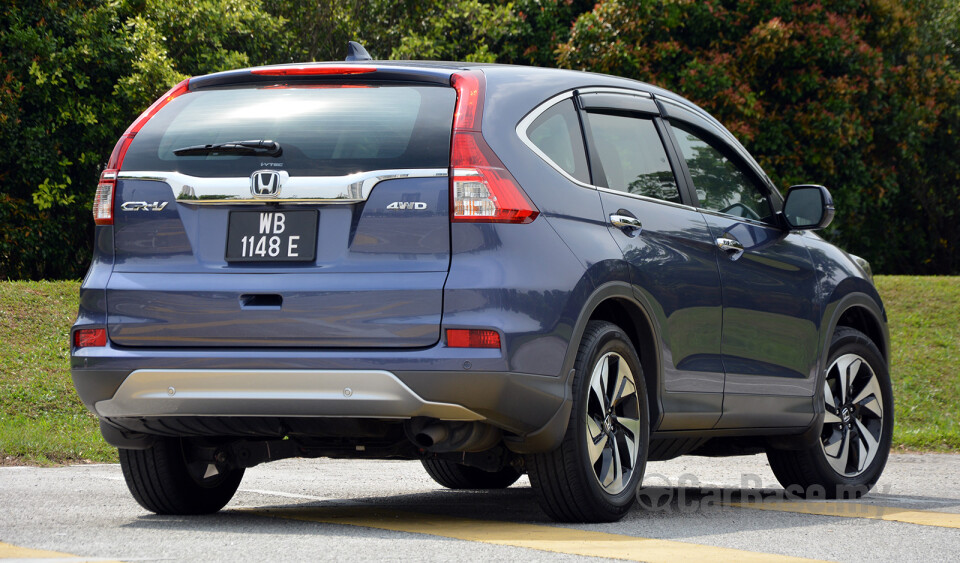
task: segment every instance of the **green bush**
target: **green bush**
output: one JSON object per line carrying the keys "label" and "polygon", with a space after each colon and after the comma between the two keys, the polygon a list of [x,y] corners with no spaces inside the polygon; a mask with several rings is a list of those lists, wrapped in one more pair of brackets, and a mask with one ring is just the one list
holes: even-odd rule
{"label": "green bush", "polygon": [[89,211],[99,171],[124,128],[161,93],[187,76],[258,64],[343,58],[347,39],[360,39],[374,56],[507,62],[592,70],[640,79],[678,91],[716,115],[743,141],[781,188],[794,183],[817,182],[832,188],[839,212],[828,237],[872,261],[876,271],[888,273],[960,273],[960,17],[960,5],[954,0],[924,0],[903,4],[890,0],[796,3],[784,0],[705,1],[591,0],[292,0],[286,3],[250,0],[38,0],[12,1],[0,8],[0,204],[0,279],[79,278],[89,261],[92,227]]}
{"label": "green bush", "polygon": [[157,0],[133,1],[36,0],[24,3],[10,2],[0,9],[0,133],[4,145],[0,155],[0,222],[0,279],[80,278],[88,264],[92,241],[91,205],[99,172],[118,138],[132,120],[158,96],[186,76],[238,67],[269,59],[269,41],[277,36],[283,22],[263,11],[259,3],[242,0],[198,0],[188,3]]}
{"label": "green bush", "polygon": [[576,21],[569,41],[560,48],[558,61],[561,66],[620,75],[650,82],[680,92],[712,113],[746,144],[780,188],[799,183],[820,182],[831,188],[837,203],[837,218],[828,236],[848,249],[869,259],[877,270],[892,273],[948,273],[960,271],[960,226],[956,220],[960,191],[960,143],[957,136],[960,81],[956,59],[957,9],[954,3],[920,2],[912,11],[893,1],[797,3],[779,0],[676,2],[612,0],[601,3]]}

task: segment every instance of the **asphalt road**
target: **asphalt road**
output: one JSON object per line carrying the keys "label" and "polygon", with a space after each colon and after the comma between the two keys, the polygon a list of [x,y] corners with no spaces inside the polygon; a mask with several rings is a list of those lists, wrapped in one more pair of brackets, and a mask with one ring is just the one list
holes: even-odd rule
{"label": "asphalt road", "polygon": [[526,477],[505,492],[448,491],[433,483],[418,462],[288,460],[249,469],[234,500],[219,514],[200,517],[155,516],[142,509],[129,496],[118,465],[84,465],[56,468],[0,467],[0,558],[45,558],[49,560],[193,561],[304,560],[563,560],[596,557],[650,561],[730,561],[777,560],[783,556],[836,561],[956,561],[960,550],[960,455],[893,455],[877,488],[860,502],[791,502],[785,500],[763,456],[717,459],[691,457],[648,464],[643,499],[648,509],[634,509],[621,523],[598,525],[556,525],[541,515]]}

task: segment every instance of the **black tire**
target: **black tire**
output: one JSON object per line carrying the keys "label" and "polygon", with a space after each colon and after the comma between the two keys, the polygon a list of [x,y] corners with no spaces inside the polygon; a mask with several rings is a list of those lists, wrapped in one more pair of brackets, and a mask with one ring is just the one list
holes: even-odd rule
{"label": "black tire", "polygon": [[[818,400],[825,400],[826,417],[821,435],[812,447],[796,451],[768,449],[767,455],[771,468],[788,495],[806,498],[859,498],[875,485],[885,466],[889,453],[894,424],[894,405],[891,383],[887,365],[877,347],[865,334],[848,327],[838,327],[833,337],[827,363],[827,370],[820,383]],[[853,356],[863,360],[871,370],[865,370],[858,364],[847,388],[846,396],[857,394],[855,386],[875,380],[881,395],[880,400],[869,401],[869,395],[858,404],[853,403],[851,408],[829,403],[837,403],[836,376],[840,370],[841,360]],[[832,443],[837,446],[837,451],[842,452],[846,443],[850,445],[845,457],[827,455],[826,448]],[[876,404],[883,405],[879,421],[875,415]],[[875,405],[869,409],[861,408],[865,401]],[[875,452],[870,456],[868,444],[874,443]],[[835,466],[842,466],[851,470],[841,473]],[[852,373],[854,368],[846,368],[846,373]],[[863,457],[863,467],[857,467]],[[873,434],[879,429],[879,438]],[[861,441],[866,449],[860,450]],[[863,433],[870,432],[869,438]]]}
{"label": "black tire", "polygon": [[[627,513],[635,500],[635,492],[642,480],[649,444],[649,415],[644,377],[637,353],[623,331],[611,322],[591,321],[586,327],[578,350],[573,385],[573,405],[566,433],[558,449],[547,453],[526,456],[527,472],[542,509],[554,520],[566,522],[610,522],[619,520]],[[610,406],[615,412],[612,421],[604,417],[602,426],[595,415],[598,402],[596,389],[591,390],[591,382],[601,362],[613,361],[618,367],[622,359],[632,374],[636,398],[619,398],[614,388]],[[600,474],[609,475],[604,460],[619,458],[623,466],[620,479],[604,486]],[[621,443],[629,456],[629,449],[624,441],[633,432],[624,425],[629,420],[636,433],[633,439],[635,456],[628,476],[620,449]],[[588,444],[593,435],[593,452],[602,451],[596,460],[592,462]],[[610,457],[604,457],[609,445],[612,450]],[[588,417],[592,419],[593,426],[588,429]],[[598,438],[604,445],[597,450]],[[629,408],[630,412],[616,410]]]}
{"label": "black tire", "polygon": [[482,490],[507,488],[519,479],[522,473],[512,466],[508,466],[496,472],[490,472],[477,468],[442,459],[421,459],[422,464],[431,478],[439,484],[450,489],[475,489]]}
{"label": "black tire", "polygon": [[149,449],[141,450],[119,449],[120,464],[128,487],[135,500],[144,508],[158,514],[187,515],[215,513],[228,503],[238,488],[244,473],[244,469],[224,469],[217,475],[203,480],[202,476],[207,464],[188,464],[185,459],[181,439],[165,438],[156,441]]}

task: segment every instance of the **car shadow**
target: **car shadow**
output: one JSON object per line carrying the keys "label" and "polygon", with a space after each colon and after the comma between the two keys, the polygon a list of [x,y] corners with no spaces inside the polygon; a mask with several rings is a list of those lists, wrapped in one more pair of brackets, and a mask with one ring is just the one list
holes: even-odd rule
{"label": "car shadow", "polygon": [[[219,513],[201,516],[143,515],[124,525],[133,528],[203,531],[229,531],[259,534],[318,534],[332,536],[350,536],[360,533],[356,527],[393,529],[397,522],[418,523],[430,526],[454,523],[482,525],[476,521],[572,527],[615,534],[689,540],[698,536],[804,527],[822,524],[825,516],[792,514],[789,518],[774,518],[769,511],[746,508],[737,505],[789,501],[806,502],[786,496],[782,489],[759,489],[692,487],[647,487],[639,491],[637,504],[621,522],[602,524],[560,524],[552,521],[542,512],[532,488],[516,486],[503,490],[481,491],[444,489],[412,494],[261,504],[246,501],[233,504]],[[874,504],[908,510],[915,504],[927,505],[935,499],[886,495],[875,497],[869,495],[860,501],[845,501],[857,511]],[[509,533],[500,528],[503,541],[509,539]],[[377,535],[390,533],[382,529]],[[845,515],[857,517],[857,512]]]}

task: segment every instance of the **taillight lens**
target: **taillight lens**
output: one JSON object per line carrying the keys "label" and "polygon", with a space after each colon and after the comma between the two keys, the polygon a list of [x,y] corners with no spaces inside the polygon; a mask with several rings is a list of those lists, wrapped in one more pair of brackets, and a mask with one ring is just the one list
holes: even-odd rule
{"label": "taillight lens", "polygon": [[159,98],[138,117],[127,129],[117,142],[111,154],[105,169],[102,173],[98,184],[93,206],[93,212],[95,224],[100,225],[113,225],[114,198],[117,174],[121,168],[125,155],[134,137],[151,118],[173,99],[189,91],[189,79],[186,79],[172,88]]}
{"label": "taillight lens", "polygon": [[486,143],[479,132],[456,132],[453,139],[452,170],[451,178],[454,221],[528,223],[533,221],[540,213]]}
{"label": "taillight lens", "polygon": [[446,333],[447,337],[447,346],[458,348],[500,348],[500,337],[498,332],[494,330],[484,329],[447,329]]}
{"label": "taillight lens", "polygon": [[102,172],[97,188],[93,206],[93,212],[94,220],[96,225],[113,225],[113,204],[117,170],[111,169],[107,169]]}
{"label": "taillight lens", "polygon": [[451,153],[451,171],[450,175],[452,210],[451,220],[455,222],[485,222],[530,223],[539,215],[539,211],[486,142],[481,133],[481,122],[485,81],[482,71],[476,70],[457,73],[451,77],[451,84],[457,91],[457,101],[454,122]]}
{"label": "taillight lens", "polygon": [[74,343],[76,348],[91,347],[105,347],[107,342],[106,330],[102,328],[96,329],[81,329],[74,332]]}

